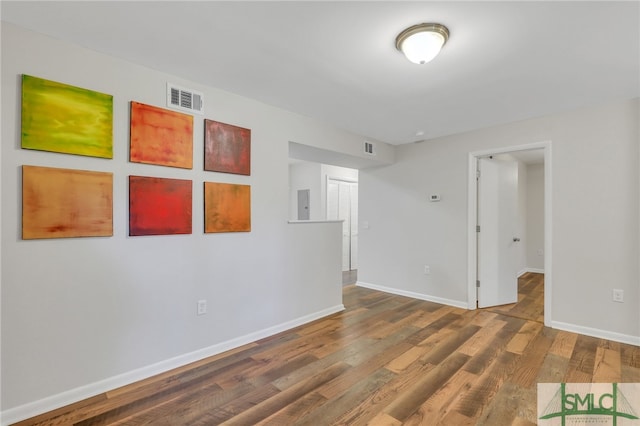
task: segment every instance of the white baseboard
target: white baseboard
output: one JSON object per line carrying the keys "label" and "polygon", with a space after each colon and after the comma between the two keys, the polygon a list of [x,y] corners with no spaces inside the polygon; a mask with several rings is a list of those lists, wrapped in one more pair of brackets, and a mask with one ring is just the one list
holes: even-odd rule
{"label": "white baseboard", "polygon": [[419,293],[397,289],[359,281],[355,284],[358,286],[389,293],[413,298],[456,307],[464,309],[468,309],[468,303],[460,301],[443,298]]}
{"label": "white baseboard", "polygon": [[526,267],[517,274],[518,278],[525,274],[526,273],[537,273],[544,274],[544,269],[534,268]]}
{"label": "white baseboard", "polygon": [[551,321],[551,327],[562,330],[585,335],[598,338],[601,338],[631,345],[640,346],[640,336],[633,336],[610,331],[586,327],[573,324],[556,321]]}
{"label": "white baseboard", "polygon": [[171,370],[203,359],[279,333],[344,310],[344,305],[340,304],[287,322],[261,330],[198,350],[156,363],[151,365],[64,392],[36,401],[0,412],[0,425],[5,426],[88,398]]}

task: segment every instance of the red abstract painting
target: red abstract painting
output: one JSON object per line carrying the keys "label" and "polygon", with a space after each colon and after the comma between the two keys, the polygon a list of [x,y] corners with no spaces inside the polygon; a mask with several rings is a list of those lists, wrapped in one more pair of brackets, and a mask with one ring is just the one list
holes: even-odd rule
{"label": "red abstract painting", "polygon": [[130,161],[134,162],[192,169],[193,161],[193,116],[151,106],[131,101],[130,146]]}
{"label": "red abstract painting", "polygon": [[251,137],[251,130],[215,121],[205,119],[204,140],[204,170],[209,171],[229,173],[245,175],[250,175]]}
{"label": "red abstract painting", "polygon": [[136,176],[129,176],[129,236],[187,234],[192,234],[192,180],[186,180]]}

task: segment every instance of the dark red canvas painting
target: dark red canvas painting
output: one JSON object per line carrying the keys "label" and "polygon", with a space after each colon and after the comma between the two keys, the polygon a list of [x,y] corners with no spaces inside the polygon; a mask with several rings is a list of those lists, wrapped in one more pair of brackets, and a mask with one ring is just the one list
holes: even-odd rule
{"label": "dark red canvas painting", "polygon": [[186,180],[149,177],[135,176],[129,176],[130,215],[129,220],[129,236],[187,234],[192,234],[192,180]]}
{"label": "dark red canvas painting", "polygon": [[211,120],[205,119],[204,140],[204,170],[209,171],[229,173],[245,175],[250,175],[251,130],[244,128]]}

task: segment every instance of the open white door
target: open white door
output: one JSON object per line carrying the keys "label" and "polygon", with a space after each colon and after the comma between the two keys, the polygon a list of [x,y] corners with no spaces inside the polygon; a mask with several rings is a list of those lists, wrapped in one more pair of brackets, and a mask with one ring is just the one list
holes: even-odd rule
{"label": "open white door", "polygon": [[479,174],[478,185],[478,264],[477,278],[479,282],[478,293],[478,307],[481,308],[518,302],[517,281],[518,266],[517,249],[520,239],[517,234],[518,226],[517,208],[518,204],[518,165],[516,161],[507,156],[494,156],[487,158],[479,158],[478,163]]}

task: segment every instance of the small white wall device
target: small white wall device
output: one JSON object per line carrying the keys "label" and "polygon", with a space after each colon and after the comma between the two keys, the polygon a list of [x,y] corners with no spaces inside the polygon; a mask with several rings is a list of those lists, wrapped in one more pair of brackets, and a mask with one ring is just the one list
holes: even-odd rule
{"label": "small white wall device", "polygon": [[432,202],[437,202],[441,200],[440,194],[431,194],[429,197],[429,201]]}

